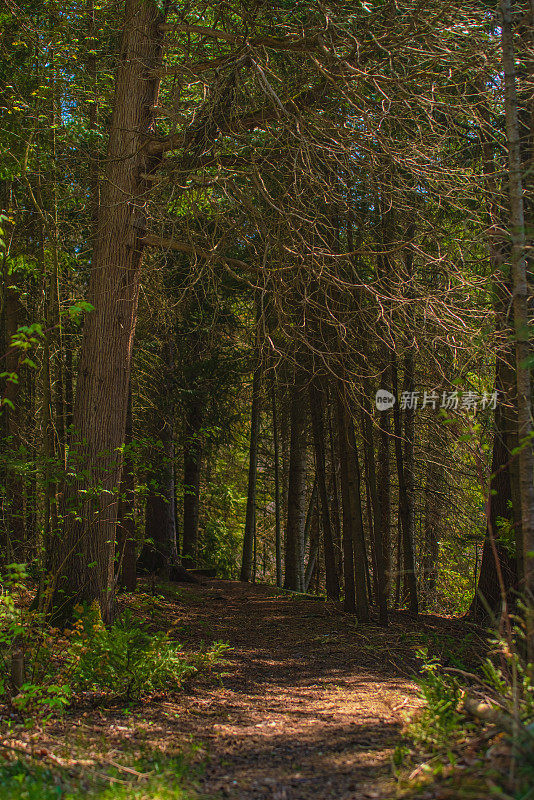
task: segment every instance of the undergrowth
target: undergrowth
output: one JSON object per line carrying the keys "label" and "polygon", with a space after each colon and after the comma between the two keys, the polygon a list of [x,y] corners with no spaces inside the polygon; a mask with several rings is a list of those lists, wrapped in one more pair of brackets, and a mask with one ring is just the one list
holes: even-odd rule
{"label": "undergrowth", "polygon": [[137,763],[137,768],[128,773],[123,769],[110,767],[103,772],[86,768],[84,770],[50,767],[25,759],[18,759],[0,766],[0,795],[3,800],[77,800],[83,798],[90,800],[170,800],[192,800],[196,795],[192,789],[184,788],[183,783],[189,778],[189,767],[185,759],[161,759],[153,760],[149,763]]}
{"label": "undergrowth", "polygon": [[216,672],[224,662],[224,657],[230,647],[222,641],[200,647],[196,652],[185,652],[181,644],[173,638],[174,631],[154,630],[152,620],[139,620],[127,609],[109,626],[104,626],[97,606],[78,606],[72,626],[64,630],[50,627],[44,617],[17,604],[16,597],[24,589],[27,576],[21,565],[12,565],[3,577],[0,598],[0,658],[3,666],[0,676],[0,696],[11,713],[10,717],[24,720],[30,727],[34,721],[57,716],[87,693],[97,693],[100,704],[108,700],[135,703],[156,693],[170,693],[178,691],[196,676]]}
{"label": "undergrowth", "polygon": [[[420,695],[425,701],[424,707],[414,715],[406,729],[406,743],[398,747],[394,759],[400,783],[405,791],[411,784],[439,779],[450,787],[455,785],[460,790],[458,797],[471,797],[470,790],[478,797],[486,796],[510,800],[534,800],[534,690],[532,682],[532,667],[526,664],[522,654],[524,650],[524,633],[521,619],[516,618],[513,632],[493,639],[490,653],[475,673],[456,667],[444,666],[437,658],[429,656],[425,648],[418,651],[422,666],[418,682]],[[445,793],[432,795],[436,797],[453,796]]]}

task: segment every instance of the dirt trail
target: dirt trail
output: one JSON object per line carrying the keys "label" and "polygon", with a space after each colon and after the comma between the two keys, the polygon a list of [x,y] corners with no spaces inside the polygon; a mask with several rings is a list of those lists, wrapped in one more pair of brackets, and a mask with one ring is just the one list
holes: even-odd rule
{"label": "dirt trail", "polygon": [[390,762],[407,713],[419,704],[413,680],[416,664],[414,650],[429,641],[443,659],[457,646],[472,649],[472,639],[461,639],[469,632],[463,622],[424,615],[415,620],[398,613],[387,630],[374,625],[359,626],[353,617],[320,600],[288,597],[267,586],[252,586],[235,582],[206,580],[199,586],[175,584],[157,588],[156,596],[139,594],[126,600],[131,612],[155,629],[165,630],[188,650],[198,652],[201,643],[226,642],[232,647],[219,680],[213,675],[197,678],[181,692],[160,695],[132,708],[103,706],[98,695],[45,729],[26,734],[35,745],[68,761],[104,772],[110,764],[136,763],[135,759],[185,759],[201,766],[195,788],[202,797],[241,800],[351,800],[397,797]]}
{"label": "dirt trail", "polygon": [[314,798],[344,800],[369,797],[393,797],[391,758],[407,708],[417,704],[415,689],[401,654],[394,653],[401,663],[393,661],[395,632],[371,626],[359,629],[354,619],[319,601],[273,597],[272,590],[224,581],[209,581],[201,588],[183,589],[181,641],[195,647],[200,640],[226,640],[233,648],[227,673],[219,688],[196,687],[188,696],[178,720],[180,730],[205,743],[209,762],[201,783],[201,791],[239,799],[304,800]]}

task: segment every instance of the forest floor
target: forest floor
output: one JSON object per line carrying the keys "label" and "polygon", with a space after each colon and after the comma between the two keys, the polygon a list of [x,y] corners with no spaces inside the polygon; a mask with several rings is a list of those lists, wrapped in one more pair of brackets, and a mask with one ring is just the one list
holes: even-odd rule
{"label": "forest floor", "polygon": [[[133,596],[128,603],[135,615],[144,616],[149,605],[153,628],[167,630],[189,650],[198,650],[201,642],[226,641],[232,649],[226,653],[218,675],[205,676],[172,696],[157,696],[139,707],[100,707],[97,699],[68,712],[63,718],[19,737],[59,764],[86,765],[88,770],[117,766],[117,782],[136,774],[127,765],[151,752],[150,762],[186,758],[192,794],[241,800],[357,800],[397,797],[392,758],[407,717],[421,704],[414,681],[417,670],[416,649],[425,645],[443,659],[470,647],[468,629],[461,621],[422,615],[417,621],[402,613],[396,614],[387,630],[374,625],[359,626],[354,618],[327,602],[305,596],[289,595],[267,586],[204,579],[199,586],[170,584],[156,587],[155,597]],[[141,796],[152,799],[161,795],[148,793]]]}

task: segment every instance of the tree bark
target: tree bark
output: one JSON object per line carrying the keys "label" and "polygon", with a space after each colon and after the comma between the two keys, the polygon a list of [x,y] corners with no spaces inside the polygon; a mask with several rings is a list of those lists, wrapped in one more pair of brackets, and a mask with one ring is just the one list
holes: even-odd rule
{"label": "tree bark", "polygon": [[10,401],[0,409],[0,416],[2,444],[5,454],[2,459],[3,484],[5,488],[3,499],[3,514],[2,559],[7,563],[21,562],[25,560],[26,540],[26,531],[24,507],[24,481],[11,462],[11,456],[16,458],[21,444],[21,409],[19,403],[20,384],[21,378],[19,364],[20,352],[10,348],[10,342],[20,323],[22,309],[17,295],[13,289],[8,286],[8,276],[5,274],[2,290],[0,317],[0,326],[1,344],[0,355],[5,355],[3,368],[7,374],[17,374],[19,382],[2,381],[2,399]]}
{"label": "tree bark", "polygon": [[306,566],[304,577],[303,591],[308,592],[313,575],[318,566],[318,561],[320,546],[319,516],[317,507],[314,506],[310,527],[310,543],[308,559]]}
{"label": "tree bark", "polygon": [[[513,513],[511,509],[512,496],[509,464],[512,458],[509,442],[511,433],[507,428],[507,416],[503,404],[498,402],[495,412],[494,431],[489,503],[489,519],[484,543],[480,571],[476,592],[467,616],[479,622],[493,621],[504,610],[508,610],[510,601],[517,588],[517,570],[515,560],[501,540],[499,525],[501,521],[507,521],[512,528],[514,523]],[[497,365],[498,372],[496,383],[500,396],[503,397],[502,362],[498,358]]]}
{"label": "tree bark", "polygon": [[390,416],[388,411],[380,415],[380,429],[378,447],[378,490],[380,517],[379,527],[382,539],[382,549],[384,564],[384,573],[385,585],[384,590],[387,602],[389,596],[391,580],[391,501],[390,446]]}
{"label": "tree bark", "polygon": [[438,574],[439,542],[438,535],[438,529],[441,517],[441,505],[438,501],[436,491],[443,483],[443,469],[440,464],[436,463],[436,456],[430,451],[427,456],[426,480],[424,490],[424,525],[422,562],[421,566],[423,591],[420,593],[427,609],[435,597]]}
{"label": "tree bark", "polygon": [[518,414],[519,469],[522,521],[524,584],[526,607],[528,661],[534,662],[534,464],[531,381],[528,360],[530,354],[529,325],[530,320],[529,301],[531,294],[528,279],[526,253],[526,243],[520,139],[511,4],[510,0],[502,0],[500,8],[502,23],[502,48],[504,73],[506,134],[507,138],[510,205],[510,233],[512,244],[512,258],[513,304],[515,336],[516,370]]}
{"label": "tree bark", "polygon": [[274,475],[275,507],[275,548],[276,570],[276,585],[282,588],[282,551],[281,528],[281,511],[280,478],[279,444],[278,425],[278,416],[277,409],[276,386],[273,378],[272,389],[272,414],[273,436],[274,458]]}
{"label": "tree bark", "polygon": [[302,592],[303,586],[304,531],[306,515],[307,435],[306,423],[307,419],[305,394],[300,377],[300,373],[295,374],[295,384],[292,389],[290,420],[290,455],[288,485],[288,499],[287,520],[285,534],[285,573],[284,588]]}
{"label": "tree bark", "polygon": [[250,582],[252,575],[254,548],[254,538],[256,511],[256,497],[258,450],[261,416],[261,393],[262,367],[261,356],[258,352],[258,361],[253,375],[249,454],[249,465],[246,514],[240,580]]}
{"label": "tree bark", "polygon": [[[388,617],[386,583],[386,577],[384,561],[384,542],[386,538],[382,529],[383,517],[380,506],[376,477],[375,453],[372,422],[369,409],[363,408],[362,413],[362,421],[364,445],[364,453],[372,512],[372,528],[373,538],[372,543],[373,549],[376,584],[377,603],[379,612],[379,623],[384,626],[388,624]],[[371,396],[368,384],[366,388],[367,398]]]}
{"label": "tree bark", "polygon": [[201,431],[202,427],[202,402],[196,398],[192,400],[186,416],[185,435],[184,442],[183,521],[182,559],[186,568],[197,567],[198,530],[200,495],[200,482],[202,459]]}
{"label": "tree bark", "polygon": [[343,400],[338,396],[336,400],[338,439],[340,466],[342,513],[343,522],[342,527],[343,571],[344,594],[343,607],[346,612],[355,613],[356,609],[353,540],[353,522],[350,492],[348,441]]}
{"label": "tree bark", "polygon": [[[407,590],[409,610],[413,613],[418,614],[418,600],[415,567],[414,545],[413,478],[413,414],[405,423],[405,446],[403,452],[403,433],[399,406],[397,402],[394,407],[395,450],[399,488],[399,515],[402,534],[402,557],[404,576],[404,584]],[[392,384],[394,396],[398,396],[398,385],[396,355],[392,353],[391,362]],[[409,360],[406,364],[408,374],[405,378],[405,391],[413,392],[413,365]]]}
{"label": "tree bark", "polygon": [[324,404],[323,395],[320,389],[313,380],[310,386],[310,404],[312,425],[316,464],[316,477],[318,484],[323,535],[324,556],[326,579],[326,591],[328,599],[339,600],[340,589],[336,565],[330,509],[326,479],[326,458],[324,420]]}
{"label": "tree bark", "polygon": [[129,395],[125,434],[125,442],[126,450],[121,482],[118,514],[117,537],[119,565],[118,586],[128,592],[134,592],[136,588],[136,553],[135,508],[135,478],[131,455],[128,451],[132,444],[133,437],[132,422],[132,400],[130,391]]}
{"label": "tree bark", "polygon": [[364,530],[361,496],[361,475],[358,450],[353,422],[352,418],[346,409],[345,414],[348,448],[348,468],[349,492],[352,522],[353,547],[355,568],[356,613],[359,620],[363,622],[369,621],[369,604],[368,597],[371,591],[368,558]]}
{"label": "tree bark", "polygon": [[[131,359],[136,319],[145,226],[146,195],[149,185],[141,176],[155,172],[161,156],[149,156],[145,147],[153,127],[153,110],[157,103],[159,82],[152,72],[161,60],[162,34],[157,27],[164,21],[156,3],[151,0],[126,0],[124,23],[107,157],[104,173],[88,299],[95,308],[85,321],[80,357],[74,410],[71,469],[81,463],[89,477],[79,477],[64,489],[64,532],[54,563],[54,616],[59,619],[69,616],[74,603],[80,600],[99,602],[103,618],[110,619],[113,611],[113,580],[117,497],[121,473],[120,447],[124,441]],[[95,497],[94,502],[87,502],[81,490]]]}

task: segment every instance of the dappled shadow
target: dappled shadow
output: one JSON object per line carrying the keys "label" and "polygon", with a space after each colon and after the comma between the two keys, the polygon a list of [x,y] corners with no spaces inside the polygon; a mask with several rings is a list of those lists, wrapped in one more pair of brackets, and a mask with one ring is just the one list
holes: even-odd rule
{"label": "dappled shadow", "polygon": [[[390,632],[371,625],[360,628],[354,618],[325,602],[274,596],[271,588],[221,581],[205,581],[201,587],[179,587],[178,593],[170,589],[169,602],[161,601],[159,623],[171,626],[171,635],[194,652],[203,641],[223,640],[232,647],[219,686],[195,684],[187,691],[182,708],[169,723],[175,737],[196,737],[205,744],[209,760],[201,784],[202,792],[245,798],[279,798],[283,800],[315,798],[355,798],[367,782],[389,781],[392,750],[399,737],[402,718],[399,710],[415,699],[411,666],[399,669],[394,658],[395,639]],[[171,620],[173,608],[180,621]]]}
{"label": "dappled shadow", "polygon": [[143,781],[123,765],[140,763],[151,775],[157,763],[167,777],[158,787],[170,781],[169,765],[184,763],[199,768],[197,787],[202,797],[249,800],[354,800],[369,797],[389,800],[397,794],[390,764],[407,713],[420,705],[413,679],[417,669],[416,648],[438,636],[440,648],[461,642],[468,629],[461,621],[395,614],[388,630],[373,624],[361,626],[332,603],[306,598],[290,599],[269,587],[210,580],[198,586],[169,584],[156,587],[156,592],[124,597],[121,604],[154,630],[164,630],[196,658],[203,644],[226,641],[232,648],[210,674],[200,673],[186,689],[152,696],[150,700],[131,708],[103,708],[98,700],[79,707],[62,720],[52,721],[40,735],[40,743],[71,763],[77,752],[83,754],[83,764],[94,754],[94,767],[103,773],[121,761],[123,773],[118,777]]}
{"label": "dappled shadow", "polygon": [[112,752],[158,752],[169,758],[186,751],[203,768],[197,786],[202,796],[248,800],[354,800],[368,796],[390,800],[395,794],[390,761],[407,712],[420,705],[413,680],[417,668],[415,649],[445,627],[451,640],[461,640],[459,633],[465,630],[457,620],[411,619],[406,615],[394,615],[392,627],[383,629],[374,624],[359,626],[356,620],[331,603],[307,598],[291,599],[271,588],[226,581],[204,580],[200,586],[174,585],[158,586],[154,597],[140,596],[129,600],[130,611],[146,621],[148,614],[153,630],[164,630],[193,654],[214,641],[226,641],[232,648],[211,676],[198,678],[182,692],[153,697],[150,702],[126,715],[118,709],[111,718],[95,709],[86,716],[94,735],[105,738]]}

